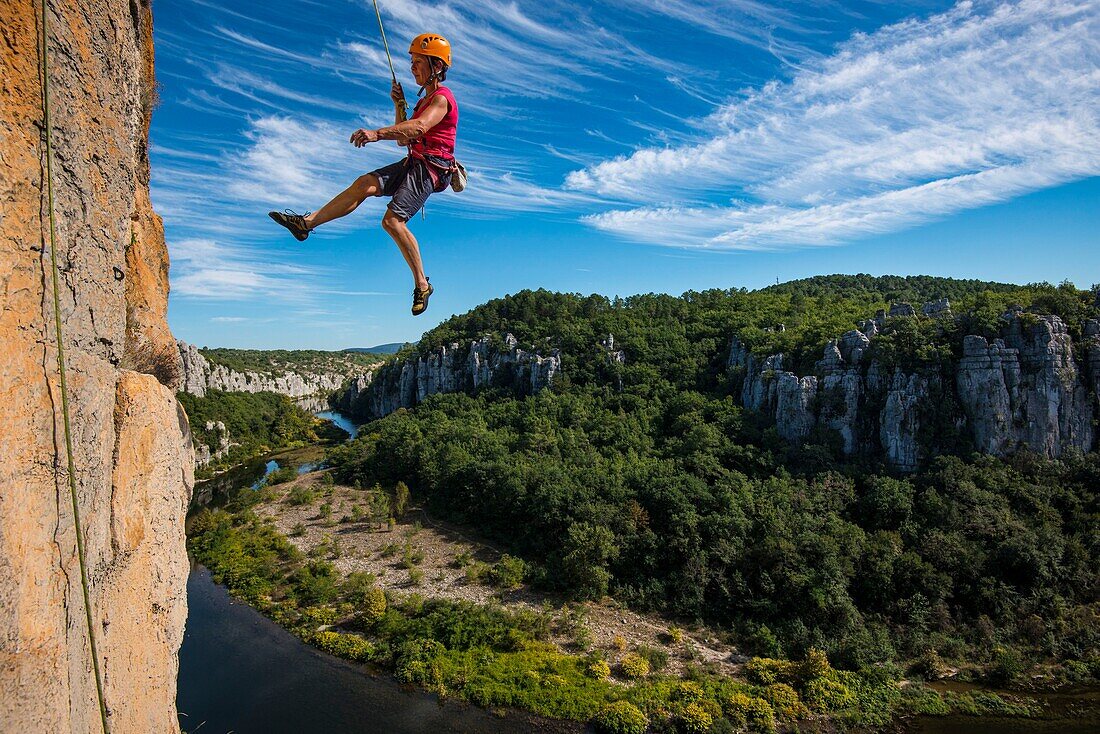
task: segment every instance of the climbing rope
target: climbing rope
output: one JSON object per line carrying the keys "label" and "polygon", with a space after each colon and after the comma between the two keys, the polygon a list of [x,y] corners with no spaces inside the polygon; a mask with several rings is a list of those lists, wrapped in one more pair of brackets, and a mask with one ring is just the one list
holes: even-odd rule
{"label": "climbing rope", "polygon": [[[393,83],[397,84],[396,77],[384,30],[383,23],[381,18],[377,0],[373,0],[377,18],[390,70]],[[408,105],[403,99],[401,103],[402,111],[402,115],[407,118]]]}
{"label": "climbing rope", "polygon": [[45,133],[46,177],[45,185],[47,194],[54,316],[58,367],[67,461],[68,481],[72,505],[87,629],[103,734],[110,734],[110,730],[99,665],[87,576],[85,550],[77,494],[67,391],[63,331],[61,319],[60,294],[56,248],[56,232],[52,178],[52,131],[48,79],[48,25],[47,0],[41,0],[41,14],[40,61],[42,85],[42,105],[43,125]]}

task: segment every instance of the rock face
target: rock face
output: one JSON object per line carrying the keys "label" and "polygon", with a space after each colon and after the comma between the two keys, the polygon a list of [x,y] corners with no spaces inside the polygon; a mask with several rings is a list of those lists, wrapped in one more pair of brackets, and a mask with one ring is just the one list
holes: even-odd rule
{"label": "rock face", "polygon": [[213,451],[204,443],[198,443],[196,448],[195,461],[197,467],[203,467],[228,455],[231,445],[227,428],[222,421],[207,421],[204,426],[207,432],[216,431],[218,435],[218,447]]}
{"label": "rock face", "polygon": [[506,334],[502,346],[496,346],[488,336],[472,341],[464,349],[458,342],[443,346],[425,356],[414,359],[390,361],[376,372],[353,379],[338,400],[340,410],[365,418],[380,418],[402,408],[411,408],[434,394],[464,391],[471,392],[487,386],[508,386],[521,395],[535,394],[551,384],[561,370],[561,360],[557,351],[546,357],[521,349],[512,334]]}
{"label": "rock face", "polygon": [[[1023,445],[1047,456],[1057,456],[1068,447],[1090,450],[1094,442],[1093,421],[1097,372],[1092,370],[1091,400],[1088,381],[1076,364],[1072,341],[1062,321],[1054,316],[1029,316],[1034,323],[1024,326],[1024,315],[1014,314],[1004,337],[989,344],[983,337],[967,336],[964,345],[964,354],[958,370],[958,389],[973,429],[975,442],[979,450],[1000,455]],[[1085,354],[1096,347],[1093,337],[1084,346]]]}
{"label": "rock face", "polygon": [[349,377],[355,377],[361,373],[360,369],[352,367],[323,372],[300,372],[289,369],[274,373],[264,373],[249,371],[241,372],[232,370],[222,364],[214,364],[205,358],[195,346],[179,340],[178,347],[183,373],[182,390],[202,398],[209,389],[231,392],[274,392],[294,398],[304,398],[332,392],[340,388]]}
{"label": "rock face", "polygon": [[[1062,321],[1057,316],[1040,316],[1015,311],[1004,314],[1002,336],[991,343],[981,336],[966,336],[962,356],[947,375],[941,370],[888,371],[865,355],[889,318],[913,318],[917,312],[911,304],[894,304],[891,308],[827,344],[813,375],[800,377],[783,369],[783,354],[758,359],[735,338],[729,351],[728,366],[744,375],[740,401],[747,408],[774,417],[778,434],[794,442],[804,438],[817,426],[837,432],[845,455],[881,452],[893,466],[903,471],[915,470],[929,453],[929,434],[938,426],[960,431],[979,451],[1001,456],[1024,447],[1053,458],[1070,449],[1090,451],[1097,443],[1093,421],[1100,407],[1100,322],[1087,322],[1084,341],[1076,349]],[[924,305],[919,311],[927,318],[951,319],[950,304],[944,299]]]}
{"label": "rock face", "polygon": [[[186,616],[184,518],[193,483],[193,457],[187,421],[174,396],[179,373],[178,355],[166,322],[168,260],[159,219],[149,204],[147,141],[154,91],[151,13],[147,2],[113,3],[48,0],[48,73],[52,111],[54,211],[75,482],[88,571],[90,606],[111,729],[115,734],[179,732],[175,703],[178,652]],[[37,3],[0,4],[0,30],[4,45],[3,103],[0,107],[0,189],[3,217],[0,233],[0,337],[5,353],[0,382],[0,618],[0,732],[96,732],[101,730],[70,499],[55,335],[45,165]]]}

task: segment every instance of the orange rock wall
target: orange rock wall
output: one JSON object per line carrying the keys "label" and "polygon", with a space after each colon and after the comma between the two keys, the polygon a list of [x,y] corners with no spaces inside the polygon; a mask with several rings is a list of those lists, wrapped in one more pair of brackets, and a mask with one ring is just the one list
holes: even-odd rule
{"label": "orange rock wall", "polygon": [[[84,531],[92,610],[111,729],[114,734],[179,732],[175,707],[177,656],[186,616],[184,518],[193,483],[193,453],[185,415],[174,398],[179,356],[166,322],[168,263],[161,224],[149,201],[148,129],[155,97],[151,16],[147,0],[48,0],[50,100],[52,104],[54,205],[76,483]],[[0,95],[0,436],[0,732],[97,732],[101,730],[85,617],[65,459],[49,254],[39,37],[39,2],[0,1]]]}

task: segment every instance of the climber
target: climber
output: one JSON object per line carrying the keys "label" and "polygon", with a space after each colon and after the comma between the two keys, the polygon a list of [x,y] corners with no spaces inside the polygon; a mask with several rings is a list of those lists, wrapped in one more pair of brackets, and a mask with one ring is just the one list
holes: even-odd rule
{"label": "climber", "polygon": [[455,164],[454,153],[459,109],[452,93],[443,83],[451,63],[451,47],[446,39],[436,34],[422,34],[413,39],[410,48],[412,74],[421,88],[418,96],[423,95],[414,108],[411,119],[406,120],[404,95],[400,84],[394,79],[390,96],[396,107],[395,125],[375,129],[358,129],[351,135],[350,142],[356,147],[381,140],[393,140],[409,150],[406,158],[360,176],[353,184],[315,212],[300,215],[290,211],[268,213],[271,218],[289,230],[297,240],[304,241],[313,229],[327,222],[350,214],[369,196],[391,196],[381,225],[399,247],[412,273],[414,282],[412,314],[419,315],[425,311],[434,289],[424,273],[418,242],[406,224],[418,212],[431,193],[442,191],[449,185]]}

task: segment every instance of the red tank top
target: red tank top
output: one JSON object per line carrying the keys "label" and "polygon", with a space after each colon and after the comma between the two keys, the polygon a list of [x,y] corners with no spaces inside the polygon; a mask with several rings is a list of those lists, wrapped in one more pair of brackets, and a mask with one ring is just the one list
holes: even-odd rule
{"label": "red tank top", "polygon": [[412,119],[416,119],[427,108],[429,100],[436,95],[442,95],[448,102],[448,111],[440,121],[426,132],[420,139],[412,143],[411,150],[417,153],[437,156],[453,161],[456,138],[458,118],[458,108],[452,92],[446,86],[440,86],[435,92],[419,102],[413,112]]}

